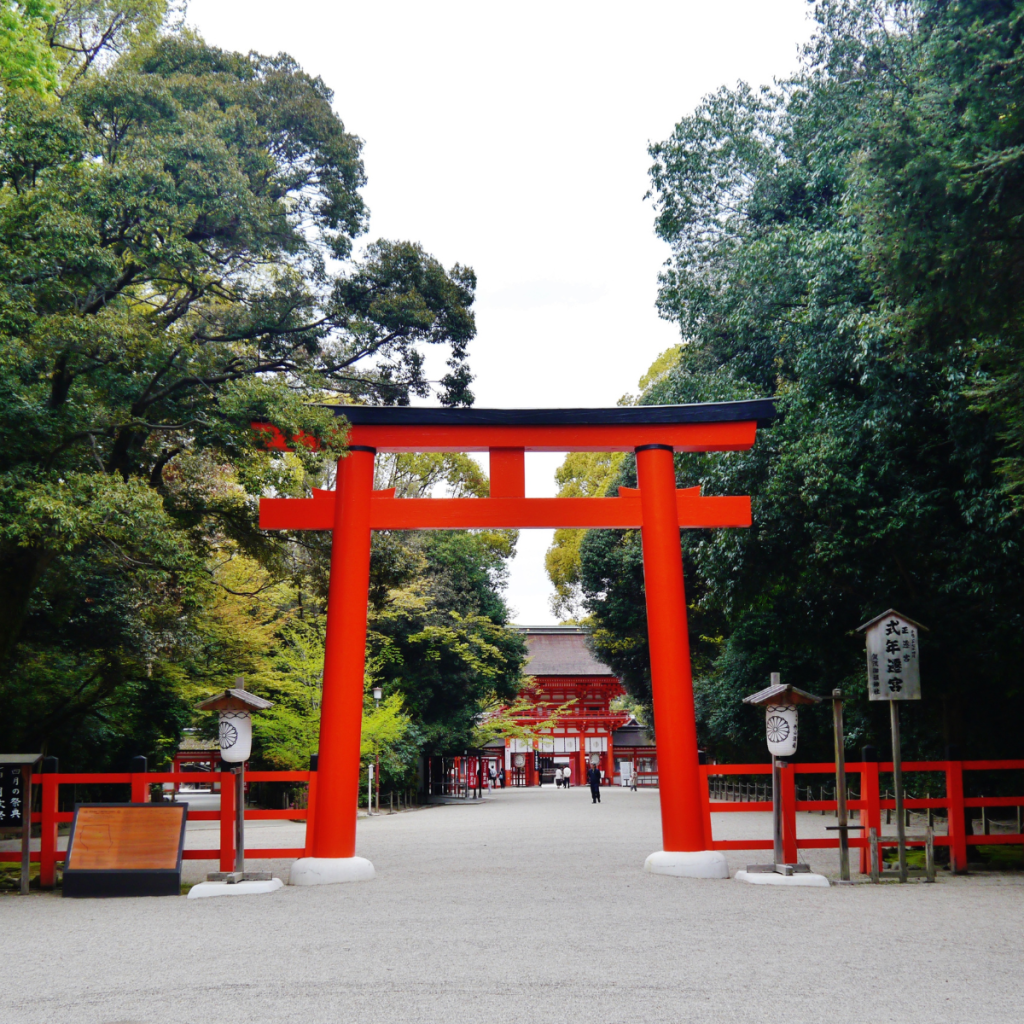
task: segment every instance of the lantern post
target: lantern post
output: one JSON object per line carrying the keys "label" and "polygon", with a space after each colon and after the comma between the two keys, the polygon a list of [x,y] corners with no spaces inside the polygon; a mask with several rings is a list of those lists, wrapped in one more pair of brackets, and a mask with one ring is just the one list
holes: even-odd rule
{"label": "lantern post", "polygon": [[782,769],[788,764],[784,759],[796,754],[798,735],[798,710],[800,705],[813,705],[819,703],[821,698],[793,686],[781,684],[780,672],[772,672],[770,686],[745,698],[744,703],[764,707],[767,746],[772,757],[773,807],[773,864],[748,865],[745,871],[738,871],[735,879],[758,884],[784,884],[808,886],[826,886],[830,884],[825,876],[811,872],[808,865],[801,863],[785,863],[783,847],[782,800]]}
{"label": "lantern post", "polygon": [[235,794],[235,863],[233,872],[215,872],[208,874],[207,881],[191,888],[189,898],[222,895],[235,895],[272,891],[284,884],[267,872],[245,872],[244,805],[244,766],[251,753],[252,739],[252,713],[268,709],[273,706],[272,702],[243,690],[244,678],[238,677],[238,687],[225,690],[206,699],[197,706],[197,710],[219,712],[219,737],[221,762],[231,766],[230,771],[234,774]]}

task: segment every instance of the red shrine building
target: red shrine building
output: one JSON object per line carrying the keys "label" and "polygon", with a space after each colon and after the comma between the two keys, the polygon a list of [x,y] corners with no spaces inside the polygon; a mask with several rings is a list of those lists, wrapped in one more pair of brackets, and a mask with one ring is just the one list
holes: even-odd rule
{"label": "red shrine building", "polygon": [[523,673],[532,679],[524,694],[533,700],[534,708],[520,719],[523,726],[549,718],[554,710],[568,705],[552,728],[539,730],[537,740],[497,739],[487,745],[496,753],[503,747],[506,785],[534,786],[552,782],[557,769],[569,768],[573,785],[585,784],[587,766],[596,765],[602,772],[605,784],[628,784],[635,775],[637,783],[657,785],[656,748],[647,733],[628,712],[612,708],[613,701],[626,694],[620,681],[607,666],[596,659],[587,646],[585,631],[577,626],[520,626],[530,653]]}

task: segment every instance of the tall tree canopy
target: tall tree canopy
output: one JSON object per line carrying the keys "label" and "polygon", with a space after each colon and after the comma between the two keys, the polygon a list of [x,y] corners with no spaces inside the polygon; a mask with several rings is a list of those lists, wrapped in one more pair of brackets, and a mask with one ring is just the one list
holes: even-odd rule
{"label": "tall tree canopy", "polygon": [[[467,346],[474,335],[474,271],[457,265],[447,270],[415,242],[377,240],[356,255],[352,242],[367,229],[361,144],[334,114],[330,89],[287,57],[223,52],[179,26],[167,4],[154,0],[68,0],[5,5],[0,23],[0,508],[0,657],[5,715],[0,737],[10,749],[132,731],[168,688],[167,667],[196,644],[194,622],[226,584],[216,565],[244,553],[281,578],[296,571],[295,547],[258,533],[257,502],[260,493],[304,493],[344,447],[344,423],[324,406],[341,402],[402,405],[433,390],[423,365],[427,345],[446,349],[450,368],[438,385],[442,403],[470,404]],[[313,432],[326,442],[317,453],[299,445],[290,457],[267,454],[250,428],[252,420],[271,420],[290,436]]]}
{"label": "tall tree canopy", "polygon": [[[759,721],[740,701],[780,669],[784,680],[823,694],[841,685],[853,699],[850,744],[869,738],[885,743],[884,711],[867,707],[861,622],[893,605],[932,628],[922,642],[924,703],[905,714],[909,750],[937,756],[945,742],[962,744],[969,755],[1020,755],[1018,718],[1024,710],[1016,667],[1024,656],[1022,518],[1013,498],[1020,465],[1021,296],[1020,169],[1023,9],[1019,3],[846,1],[817,5],[818,31],[798,75],[772,89],[739,87],[711,94],[651,152],[656,228],[673,252],[661,280],[658,308],[681,328],[679,362],[642,391],[643,403],[684,402],[776,395],[780,417],[749,454],[677,457],[680,486],[702,485],[706,493],[753,495],[753,529],[683,533],[701,738],[724,757],[764,757]],[[642,700],[650,697],[639,534],[590,531],[581,545],[580,577],[598,648]],[[824,716],[810,713],[801,746],[808,756],[827,756],[830,730]],[[625,460],[618,483],[634,483],[635,462]]]}

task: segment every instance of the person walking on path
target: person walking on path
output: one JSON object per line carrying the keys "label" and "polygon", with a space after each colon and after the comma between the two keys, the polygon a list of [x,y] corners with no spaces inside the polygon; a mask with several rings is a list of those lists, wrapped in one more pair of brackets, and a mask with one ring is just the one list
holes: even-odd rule
{"label": "person walking on path", "polygon": [[587,780],[591,790],[592,798],[592,803],[601,803],[600,789],[601,785],[601,774],[596,766],[591,766],[587,773]]}
{"label": "person walking on path", "polygon": [[566,765],[563,770],[563,788],[567,790],[570,786],[571,774],[571,770],[570,766]]}

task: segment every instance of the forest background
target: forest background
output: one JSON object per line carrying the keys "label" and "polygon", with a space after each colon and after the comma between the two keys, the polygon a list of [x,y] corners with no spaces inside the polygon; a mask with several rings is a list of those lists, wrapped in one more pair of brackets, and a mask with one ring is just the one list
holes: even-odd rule
{"label": "forest background", "polygon": [[[330,535],[265,535],[257,528],[260,495],[302,495],[330,486],[347,435],[339,404],[402,404],[430,395],[450,406],[472,403],[466,348],[474,333],[475,274],[466,266],[444,267],[413,241],[381,239],[353,248],[368,226],[360,143],[333,111],[329,88],[283,55],[238,54],[211,47],[183,24],[182,10],[161,0],[29,0],[0,7],[0,423],[6,440],[0,459],[0,750],[45,750],[69,769],[123,768],[133,754],[165,764],[189,726],[210,732],[214,717],[193,712],[198,699],[238,681],[275,704],[255,720],[254,763],[304,769],[317,745]],[[373,546],[367,685],[385,691],[380,708],[365,700],[363,754],[380,757],[385,785],[409,785],[420,753],[460,751],[472,742],[480,711],[515,703],[525,650],[500,594],[516,538],[512,531],[376,535]],[[486,494],[488,482],[473,460],[456,455],[381,457],[377,482],[402,494]],[[320,450],[269,454],[251,428],[252,421],[272,421],[292,437],[304,432],[324,439]],[[449,368],[439,382],[424,376],[426,347],[445,349]]]}
{"label": "forest background", "polygon": [[[740,700],[767,685],[769,673],[821,696],[841,687],[847,697],[848,745],[889,749],[886,705],[868,705],[862,623],[892,606],[929,627],[922,635],[922,703],[903,708],[905,754],[939,758],[950,745],[966,757],[1020,757],[1024,644],[1022,551],[1024,468],[1024,4],[1010,0],[824,0],[815,5],[816,31],[796,76],[758,89],[741,83],[708,96],[664,141],[651,145],[650,191],[658,234],[672,250],[660,280],[659,312],[680,327],[680,345],[663,355],[627,403],[653,404],[776,396],[779,416],[747,454],[677,456],[677,482],[715,494],[751,494],[753,529],[682,533],[701,744],[721,761],[761,761],[764,724]],[[635,700],[649,709],[651,697],[639,533],[559,531],[547,560],[558,612],[593,624],[595,649],[622,677]],[[563,494],[603,494],[636,482],[634,458],[573,455],[559,471]],[[801,716],[801,757],[831,759],[831,715],[824,705]]]}
{"label": "forest background", "polygon": [[[413,241],[381,239],[355,250],[368,228],[360,145],[332,110],[330,90],[287,57],[231,53],[206,45],[164,0],[25,0],[0,8],[0,480],[0,747],[54,752],[68,768],[122,767],[134,753],[166,761],[202,696],[242,678],[276,707],[257,721],[257,759],[270,766],[303,767],[316,748],[328,537],[260,534],[257,498],[329,486],[346,437],[338,403],[404,404],[432,393],[448,406],[473,402],[466,350],[475,333],[473,270],[439,263]],[[892,605],[924,623],[924,701],[904,716],[907,751],[931,757],[952,743],[969,756],[1019,755],[1024,397],[1021,330],[1024,8],[1020,2],[838,0],[814,5],[818,28],[796,76],[756,90],[743,84],[714,93],[651,150],[655,228],[672,252],[660,282],[659,308],[681,333],[627,402],[689,402],[775,395],[781,415],[749,454],[678,458],[679,485],[753,496],[752,530],[683,533],[701,741],[722,760],[763,758],[758,719],[739,702],[774,670],[807,690],[850,694],[850,745],[883,740],[886,723],[866,701],[860,622]],[[384,686],[381,712],[366,701],[366,752],[384,742],[387,778],[409,779],[418,753],[462,750],[480,713],[516,700],[525,652],[500,595],[514,532],[378,535],[373,546],[367,684]],[[619,672],[641,711],[651,702],[638,534],[559,531],[548,561],[561,616],[591,622],[597,651]],[[407,493],[486,494],[487,481],[473,461],[453,456],[380,460],[380,484]],[[558,476],[564,493],[602,494],[636,479],[631,458],[570,456]],[[324,437],[323,450],[271,455],[252,436],[254,418]],[[801,751],[827,756],[828,723],[808,714]],[[446,350],[449,370],[439,383],[425,379],[426,346]]]}

